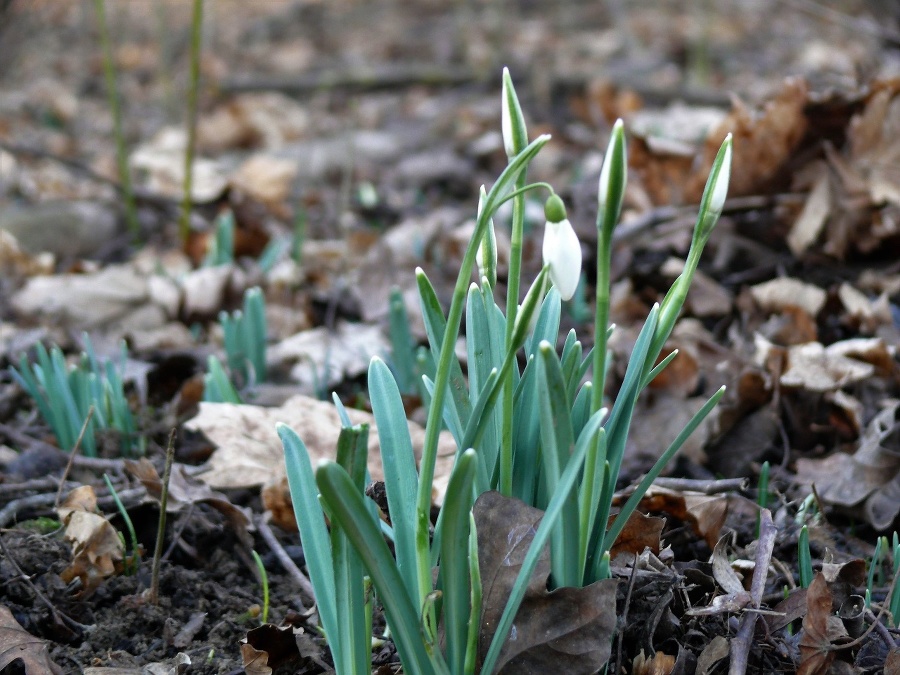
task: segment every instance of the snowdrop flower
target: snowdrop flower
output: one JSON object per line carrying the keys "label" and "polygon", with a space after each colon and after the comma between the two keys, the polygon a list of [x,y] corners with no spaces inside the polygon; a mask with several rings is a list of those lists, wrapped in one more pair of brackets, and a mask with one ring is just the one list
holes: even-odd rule
{"label": "snowdrop flower", "polygon": [[563,300],[571,299],[579,283],[581,272],[582,254],[580,244],[576,234],[566,215],[565,207],[560,197],[554,194],[549,197],[545,205],[546,223],[543,244],[543,260],[545,265],[549,265],[551,280]]}

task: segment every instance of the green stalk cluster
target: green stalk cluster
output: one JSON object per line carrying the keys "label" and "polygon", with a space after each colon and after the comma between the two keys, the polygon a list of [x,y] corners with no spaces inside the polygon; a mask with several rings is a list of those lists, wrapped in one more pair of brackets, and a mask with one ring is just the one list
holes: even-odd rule
{"label": "green stalk cluster", "polygon": [[76,365],[69,366],[59,346],[53,346],[49,352],[40,343],[36,348],[36,361],[31,363],[23,353],[18,368],[10,367],[12,376],[34,400],[43,419],[50,426],[61,448],[68,450],[73,449],[93,405],[94,412],[86,427],[80,446],[87,457],[97,456],[96,430],[114,430],[120,433],[120,446],[123,456],[135,456],[143,453],[144,439],[139,436],[125,393],[123,376],[127,357],[127,347],[123,341],[118,363],[111,360],[102,365],[97,358],[90,340],[85,333],[84,338],[85,349]]}
{"label": "green stalk cluster", "polygon": [[[603,406],[609,325],[609,273],[613,230],[623,203],[627,162],[622,124],[615,125],[601,176],[598,198],[598,283],[593,350],[585,350],[572,330],[557,353],[562,296],[571,297],[580,270],[564,263],[582,258],[562,201],[546,183],[527,184],[526,168],[549,138],[544,135],[528,143],[523,115],[507,72],[503,73],[502,128],[509,164],[489,190],[482,190],[474,233],[462,261],[447,315],[426,273],[417,269],[416,278],[428,345],[416,361],[395,359],[394,372],[378,357],[371,362],[368,375],[369,394],[378,430],[391,525],[381,522],[363,493],[366,428],[354,427],[338,402],[344,424],[336,462],[325,462],[313,471],[304,442],[284,424],[277,428],[285,449],[289,484],[326,637],[330,643],[338,674],[368,672],[368,642],[359,636],[367,620],[360,589],[367,574],[382,605],[404,669],[410,673],[476,673],[482,590],[472,509],[478,495],[494,489],[545,511],[482,663],[481,673],[493,673],[543,546],[550,543],[551,583],[557,587],[586,585],[609,576],[609,550],[650,485],[721,398],[725,389],[716,392],[666,449],[613,520],[611,503],[637,401],[644,388],[677,354],[658,359],[678,317],[703,248],[723,206],[731,162],[731,139],[726,139],[711,171],[684,271],[646,320],[628,364],[624,381],[609,411]],[[524,193],[549,188],[543,267],[520,301]],[[493,218],[502,202],[513,201],[510,267],[505,310],[495,300],[496,252]],[[428,409],[423,452],[417,469],[401,396],[414,372],[420,376]],[[445,500],[433,530],[430,517],[438,435],[446,427],[458,446]],[[409,357],[412,351],[402,330],[400,308],[393,308],[391,333]],[[467,377],[455,352],[463,312],[466,317]],[[356,448],[351,460],[346,445]],[[393,542],[393,555],[384,538]]]}

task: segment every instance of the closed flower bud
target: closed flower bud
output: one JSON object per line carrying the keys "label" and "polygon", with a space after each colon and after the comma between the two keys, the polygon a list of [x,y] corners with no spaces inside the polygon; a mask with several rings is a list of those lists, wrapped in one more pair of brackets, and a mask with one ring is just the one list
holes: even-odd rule
{"label": "closed flower bud", "polygon": [[563,300],[570,300],[575,292],[579,282],[581,273],[582,254],[579,240],[571,224],[567,218],[562,200],[556,195],[551,195],[545,206],[545,214],[547,218],[543,243],[543,263],[549,266],[551,280]]}
{"label": "closed flower bud", "polygon": [[508,69],[504,67],[502,81],[502,96],[501,125],[504,148],[508,158],[513,158],[528,145],[527,132],[524,120],[524,116],[515,91]]}

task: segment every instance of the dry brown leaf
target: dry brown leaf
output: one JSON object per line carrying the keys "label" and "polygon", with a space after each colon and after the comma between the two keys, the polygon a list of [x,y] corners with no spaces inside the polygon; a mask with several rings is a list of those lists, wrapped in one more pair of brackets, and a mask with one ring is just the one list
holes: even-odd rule
{"label": "dry brown leaf", "polygon": [[832,613],[833,603],[832,593],[823,574],[819,571],[807,590],[807,613],[803,620],[800,647],[801,660],[797,671],[798,675],[826,675],[835,655],[833,644],[847,635],[840,619]]}
{"label": "dry brown leaf", "polygon": [[[184,128],[166,127],[159,131],[153,138],[137,147],[130,156],[131,167],[144,177],[143,183],[145,187],[156,193],[179,199],[183,196],[185,168],[184,156],[187,140]],[[192,164],[191,197],[195,203],[209,203],[221,196],[228,186],[225,163],[203,158],[195,158]]]}
{"label": "dry brown leaf", "polygon": [[[721,495],[711,495],[689,492],[680,492],[666,488],[652,485],[639,503],[638,509],[643,512],[663,513],[674,517],[690,525],[696,533],[704,539],[712,550],[720,537],[720,531],[728,514],[728,499]],[[630,494],[630,490],[615,495],[615,504],[621,504]]]}
{"label": "dry brown leaf", "polygon": [[781,375],[780,380],[781,386],[802,388],[810,391],[827,392],[862,381],[874,375],[876,369],[871,364],[845,355],[854,353],[846,350],[840,342],[826,347],[816,341],[804,344],[790,347],[787,353],[787,368]]}
{"label": "dry brown leaf", "polygon": [[91,486],[82,486],[71,492],[58,510],[59,519],[65,526],[64,538],[72,544],[73,558],[71,565],[60,575],[67,583],[76,577],[80,578],[85,592],[90,592],[106,578],[116,572],[116,564],[124,558],[124,547],[117,531],[103,516],[93,512],[96,507],[96,497]]}
{"label": "dry brown leaf", "polygon": [[751,287],[751,295],[763,311],[771,313],[780,312],[789,307],[799,307],[812,317],[816,317],[823,307],[827,298],[827,292],[817,286],[787,277],[780,277],[770,281],[761,283]]}
{"label": "dry brown leaf", "polygon": [[797,459],[797,481],[802,484],[815,485],[819,497],[826,503],[848,508],[863,506],[863,513],[871,524],[878,529],[887,529],[900,511],[900,477],[900,454],[898,450],[900,439],[900,421],[896,418],[900,403],[895,403],[874,417],[860,440],[858,449],[852,456],[842,453],[835,453],[821,460]]}
{"label": "dry brown leaf", "polygon": [[[206,469],[197,477],[216,489],[259,486],[280,480],[285,474],[283,447],[274,426],[281,421],[296,431],[309,450],[313,466],[322,458],[334,459],[341,423],[335,405],[305,396],[294,396],[278,408],[218,403],[200,403],[200,413],[184,425],[188,430],[201,432],[218,448],[211,457]],[[442,503],[456,448],[455,443],[447,431],[440,438],[433,496],[436,504]],[[373,480],[384,480],[374,416],[366,412],[349,409],[348,413],[353,424],[370,424],[368,453],[370,474]],[[409,423],[414,450],[420,454],[424,439],[424,428],[414,423]]]}
{"label": "dry brown leaf", "polygon": [[729,656],[730,646],[728,639],[720,635],[716,635],[705,647],[697,659],[696,675],[708,675],[719,661]]}
{"label": "dry brown leaf", "polygon": [[844,306],[847,318],[852,319],[859,330],[865,334],[873,334],[879,326],[893,324],[889,296],[883,293],[873,300],[849,283],[845,282],[839,287],[838,296]]}
{"label": "dry brown leaf", "polygon": [[294,180],[298,172],[297,163],[293,160],[266,154],[256,154],[247,159],[237,170],[230,180],[232,187],[239,189],[251,197],[267,205],[270,209],[274,209],[276,213],[284,211],[284,203],[290,195]]}
{"label": "dry brown leaf", "polygon": [[657,651],[652,658],[646,658],[643,650],[635,657],[632,663],[632,675],[670,675],[675,668],[676,657],[666,654],[661,651]]}
{"label": "dry brown leaf", "polygon": [[[506,640],[497,663],[496,672],[506,675],[545,675],[548,671],[587,675],[597,672],[609,658],[616,620],[615,605],[617,580],[600,581],[583,588],[561,588],[548,593],[545,586],[550,573],[549,547],[545,546],[510,631],[515,637]],[[496,627],[544,512],[515,499],[505,497],[497,492],[485,492],[476,501],[474,512],[478,535],[479,563],[483,584],[483,609],[479,643],[479,658],[483,659],[490,645]]]}
{"label": "dry brown leaf", "polygon": [[822,165],[815,183],[806,200],[803,209],[791,228],[787,238],[787,242],[793,254],[798,257],[803,253],[817,240],[824,228],[827,219],[831,211],[831,181],[827,169]]}
{"label": "dry brown leaf", "polygon": [[687,200],[698,203],[714,158],[726,134],[732,133],[734,138],[734,158],[728,196],[733,197],[758,193],[771,183],[773,179],[783,172],[786,164],[793,155],[803,137],[808,125],[804,110],[808,102],[808,88],[802,80],[787,79],[778,95],[766,103],[760,115],[749,109],[739,100],[734,101],[732,111],[708,137],[704,149],[703,160],[691,176],[686,190]]}
{"label": "dry brown leaf", "polygon": [[19,624],[6,606],[0,605],[0,669],[4,672],[21,672],[12,665],[19,661],[18,668],[24,668],[25,675],[53,675],[60,674],[64,671],[50,659],[47,642],[30,634]]}
{"label": "dry brown leaf", "polygon": [[[661,546],[660,542],[662,531],[665,525],[665,519],[646,515],[636,510],[631,515],[610,550],[610,557],[613,561],[619,554],[629,554],[633,556],[643,553],[645,549],[649,549],[655,554],[659,554]],[[608,527],[612,526],[617,516],[610,516]]]}
{"label": "dry brown leaf", "polygon": [[257,628],[251,629],[241,643],[241,655],[245,671],[249,675],[270,675],[276,670],[280,670],[293,672],[300,663],[302,659],[294,634],[303,630],[289,626],[276,626],[272,624],[265,624]]}
{"label": "dry brown leaf", "polygon": [[160,327],[167,322],[166,311],[150,302],[147,279],[130,265],[111,265],[94,274],[69,274],[30,278],[22,289],[12,296],[12,305],[19,314],[73,328],[86,330],[104,328],[114,325],[133,331]]}
{"label": "dry brown leaf", "polygon": [[267,362],[275,366],[290,367],[291,378],[299,384],[304,393],[313,394],[320,390],[331,388],[343,381],[357,377],[365,373],[373,356],[380,356],[390,352],[391,347],[379,326],[338,321],[335,330],[330,330],[324,326],[300,332],[269,347],[267,351]]}

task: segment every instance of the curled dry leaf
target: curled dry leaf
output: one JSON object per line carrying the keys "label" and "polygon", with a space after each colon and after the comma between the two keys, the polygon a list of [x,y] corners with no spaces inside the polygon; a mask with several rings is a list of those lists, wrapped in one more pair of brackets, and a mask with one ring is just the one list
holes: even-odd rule
{"label": "curled dry leaf", "polygon": [[59,576],[67,583],[76,577],[80,578],[86,593],[92,592],[104,579],[116,572],[116,564],[124,558],[124,547],[116,529],[101,515],[94,512],[96,508],[96,496],[91,486],[81,486],[70,493],[58,510],[59,519],[65,526],[64,538],[72,544],[73,558],[71,565]]}
{"label": "curled dry leaf", "polygon": [[[613,632],[616,625],[616,580],[600,581],[583,588],[561,588],[548,593],[546,586],[550,571],[549,547],[544,547],[498,661],[496,672],[508,675],[543,675],[548,672],[582,673],[586,675],[597,672],[609,659]],[[485,492],[475,501],[474,514],[478,535],[479,563],[483,585],[483,608],[479,642],[479,659],[484,658],[494,636],[494,632],[543,515],[541,511],[497,492]]]}
{"label": "curled dry leaf", "polygon": [[248,675],[270,675],[276,670],[287,672],[292,672],[301,665],[302,658],[294,634],[302,629],[289,626],[276,626],[272,624],[266,624],[248,631],[246,638],[242,640],[240,649],[245,671]]}
{"label": "curled dry leaf", "polygon": [[[25,675],[56,675],[63,672],[61,668],[50,659],[46,642],[28,633],[16,620],[11,612],[7,607],[0,605],[0,669],[4,672],[21,672],[18,668],[24,668]],[[20,662],[17,668],[12,667],[16,662]]]}
{"label": "curled dry leaf", "polygon": [[860,512],[874,528],[886,531],[900,512],[900,421],[898,417],[899,403],[894,403],[873,418],[859,442],[859,447],[853,455],[835,453],[821,460],[797,459],[797,479],[801,484],[814,485],[823,502]]}

